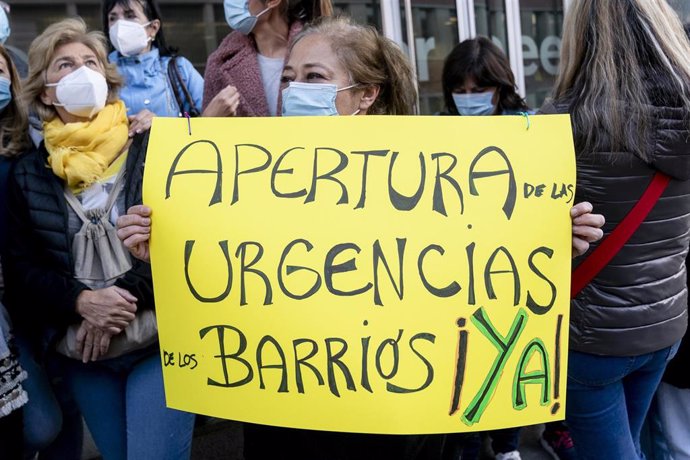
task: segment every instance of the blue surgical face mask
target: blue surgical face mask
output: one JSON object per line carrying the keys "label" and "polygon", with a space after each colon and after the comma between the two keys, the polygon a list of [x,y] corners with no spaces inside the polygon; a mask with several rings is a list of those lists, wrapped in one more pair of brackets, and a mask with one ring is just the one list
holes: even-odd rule
{"label": "blue surgical face mask", "polygon": [[259,17],[270,9],[266,8],[255,16],[252,15],[249,10],[249,0],[224,0],[224,7],[226,20],[231,28],[245,35],[250,34],[255,26]]}
{"label": "blue surgical face mask", "polygon": [[4,9],[0,5],[0,44],[4,44],[7,39],[9,38],[11,30],[10,27],[9,20]]}
{"label": "blue surgical face mask", "polygon": [[[356,84],[340,88],[333,84],[290,82],[289,86],[282,90],[282,116],[329,116],[338,115],[335,103],[337,93],[358,86]],[[358,109],[353,115],[359,112]]]}
{"label": "blue surgical face mask", "polygon": [[0,111],[5,109],[12,99],[11,88],[11,81],[4,77],[0,77]]}
{"label": "blue surgical face mask", "polygon": [[494,113],[496,108],[492,101],[494,95],[494,91],[485,91],[487,92],[479,93],[463,94],[453,93],[452,96],[457,109],[460,114],[466,116],[491,115]]}

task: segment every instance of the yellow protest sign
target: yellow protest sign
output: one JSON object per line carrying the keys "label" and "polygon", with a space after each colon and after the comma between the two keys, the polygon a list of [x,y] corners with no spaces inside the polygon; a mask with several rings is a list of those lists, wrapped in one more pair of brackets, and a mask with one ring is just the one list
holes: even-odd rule
{"label": "yellow protest sign", "polygon": [[483,430],[563,419],[565,404],[571,241],[569,210],[573,203],[576,170],[568,116],[533,116],[528,130],[524,117],[356,117],[192,120],[189,134],[186,120],[155,118],[150,137],[144,183],[144,202],[153,208],[151,251],[167,401],[171,408],[262,424],[337,431],[381,433],[429,433]]}

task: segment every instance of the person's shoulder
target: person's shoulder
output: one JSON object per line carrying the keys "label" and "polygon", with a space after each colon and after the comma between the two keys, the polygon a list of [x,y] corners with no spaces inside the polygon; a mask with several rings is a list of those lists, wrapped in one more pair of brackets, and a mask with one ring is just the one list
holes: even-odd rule
{"label": "person's shoulder", "polygon": [[568,113],[570,104],[564,100],[560,100],[549,98],[542,105],[536,114],[542,115],[563,114]]}
{"label": "person's shoulder", "polygon": [[179,68],[185,73],[189,73],[192,71],[196,71],[196,69],[190,60],[183,56],[179,55],[174,59],[176,59],[176,63],[178,67]]}
{"label": "person's shoulder", "polygon": [[43,171],[48,169],[49,167],[47,163],[47,152],[45,148],[43,142],[37,147],[32,144],[26,151],[16,156],[11,160],[13,163],[13,174],[17,176],[28,176],[41,175]]}

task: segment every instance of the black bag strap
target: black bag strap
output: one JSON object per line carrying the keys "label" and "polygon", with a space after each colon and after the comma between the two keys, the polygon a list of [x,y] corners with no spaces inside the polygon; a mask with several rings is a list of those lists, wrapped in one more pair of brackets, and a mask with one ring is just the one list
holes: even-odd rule
{"label": "black bag strap", "polygon": [[[185,100],[189,110],[188,112],[191,117],[196,117],[200,115],[200,113],[196,107],[193,99],[179,71],[176,60],[177,60],[177,56],[173,55],[168,62],[168,66],[167,71],[169,80],[173,90],[173,93],[181,113],[185,112]],[[181,88],[182,97],[178,92]]]}

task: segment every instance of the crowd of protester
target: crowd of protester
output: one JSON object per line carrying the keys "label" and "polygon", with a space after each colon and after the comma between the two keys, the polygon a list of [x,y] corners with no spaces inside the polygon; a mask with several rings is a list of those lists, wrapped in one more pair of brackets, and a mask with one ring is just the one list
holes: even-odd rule
{"label": "crowd of protester", "polygon": [[[415,115],[417,95],[412,67],[402,49],[374,29],[335,15],[330,0],[224,0],[230,33],[209,57],[203,76],[164,39],[162,14],[154,0],[103,0],[103,31],[89,31],[81,18],[64,19],[47,27],[30,45],[27,69],[18,72],[19,60],[0,45],[0,317],[0,459],[81,459],[84,420],[103,459],[189,459],[196,416],[166,407],[157,338],[128,336],[135,323],[138,332],[156,325],[148,243],[153,211],[142,202],[142,177],[151,120],[158,116],[246,117],[250,116]],[[676,14],[665,0],[571,0],[565,17],[560,71],[552,97],[540,110],[529,109],[518,93],[507,57],[488,38],[478,37],[459,43],[446,58],[442,80],[446,116],[571,114],[577,166],[577,192],[571,213],[573,269],[601,253],[599,242],[616,233],[651,184],[664,183],[661,196],[631,235],[572,300],[566,421],[545,424],[541,443],[555,459],[645,459],[690,459],[690,392],[685,370],[688,356],[686,262],[690,237],[690,43]],[[520,427],[470,434],[388,436],[303,430],[244,423],[244,456],[248,459],[408,459],[451,460],[479,458],[483,436],[489,436],[497,460],[519,460]],[[0,4],[0,44],[11,32],[7,11]],[[96,243],[103,255],[90,257]]]}

